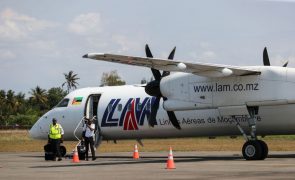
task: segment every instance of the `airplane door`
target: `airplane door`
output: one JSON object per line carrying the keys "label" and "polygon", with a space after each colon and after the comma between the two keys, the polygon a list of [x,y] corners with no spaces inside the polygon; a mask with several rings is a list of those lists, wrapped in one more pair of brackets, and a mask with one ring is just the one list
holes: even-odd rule
{"label": "airplane door", "polygon": [[94,121],[95,125],[95,146],[98,146],[100,143],[102,139],[102,136],[100,136],[100,127],[99,125],[101,120],[98,117],[98,106],[101,95],[102,94],[93,94],[89,96],[86,102],[85,110],[84,112],[84,116],[89,119],[93,119],[91,118],[96,117]]}

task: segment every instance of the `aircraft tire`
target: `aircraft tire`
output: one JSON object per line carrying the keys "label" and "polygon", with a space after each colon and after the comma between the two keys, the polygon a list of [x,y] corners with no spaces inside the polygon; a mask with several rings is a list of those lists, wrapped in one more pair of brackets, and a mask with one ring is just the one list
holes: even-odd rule
{"label": "aircraft tire", "polygon": [[268,155],[268,146],[267,145],[264,141],[260,140],[256,140],[261,144],[262,148],[262,155],[260,159],[260,160],[264,160]]}
{"label": "aircraft tire", "polygon": [[247,160],[261,160],[263,156],[263,150],[262,143],[258,142],[260,141],[254,140],[250,140],[246,142],[243,146],[242,151],[243,157]]}
{"label": "aircraft tire", "polygon": [[66,147],[61,145],[60,148],[60,152],[62,157],[64,157],[66,154]]}

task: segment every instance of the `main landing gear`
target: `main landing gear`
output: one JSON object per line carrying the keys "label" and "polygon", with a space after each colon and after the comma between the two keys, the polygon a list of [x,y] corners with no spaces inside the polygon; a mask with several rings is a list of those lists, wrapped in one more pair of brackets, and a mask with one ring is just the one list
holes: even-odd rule
{"label": "main landing gear", "polygon": [[260,140],[247,140],[243,146],[242,150],[243,156],[246,160],[263,160],[267,157],[268,153],[268,147],[266,143],[264,141]]}
{"label": "main landing gear", "polygon": [[246,141],[244,145],[243,146],[242,151],[243,157],[247,160],[264,160],[268,155],[268,147],[266,143],[264,141],[260,140],[257,139],[256,130],[256,120],[254,116],[258,114],[258,107],[252,107],[248,108],[248,110],[251,118],[248,118],[248,124],[250,128],[250,136],[247,136],[247,135],[240,125],[235,116],[233,116],[234,121],[235,119],[236,125],[242,134]]}

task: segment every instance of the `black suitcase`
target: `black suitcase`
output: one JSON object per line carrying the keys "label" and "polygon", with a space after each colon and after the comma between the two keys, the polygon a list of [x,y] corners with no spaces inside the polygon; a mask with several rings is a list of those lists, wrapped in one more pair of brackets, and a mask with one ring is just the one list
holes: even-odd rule
{"label": "black suitcase", "polygon": [[45,155],[46,156],[44,156],[46,161],[50,160],[54,160],[54,155],[52,151],[51,145],[50,144],[46,144],[44,147]]}
{"label": "black suitcase", "polygon": [[82,141],[80,145],[77,146],[78,156],[79,156],[79,160],[85,160],[86,152],[86,148],[84,144],[84,141]]}
{"label": "black suitcase", "polygon": [[54,156],[52,152],[45,152],[45,159],[46,161],[50,161],[54,160]]}

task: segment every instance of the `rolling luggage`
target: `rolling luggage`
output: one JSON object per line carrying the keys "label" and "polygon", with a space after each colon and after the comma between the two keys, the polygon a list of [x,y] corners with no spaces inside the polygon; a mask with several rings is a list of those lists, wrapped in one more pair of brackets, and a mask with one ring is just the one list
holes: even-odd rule
{"label": "rolling luggage", "polygon": [[85,160],[86,156],[86,149],[84,141],[81,141],[81,142],[77,147],[78,154],[79,158],[79,160]]}
{"label": "rolling luggage", "polygon": [[46,156],[44,156],[46,161],[53,160],[54,160],[54,155],[52,151],[51,146],[50,144],[46,144],[44,147],[45,155]]}

